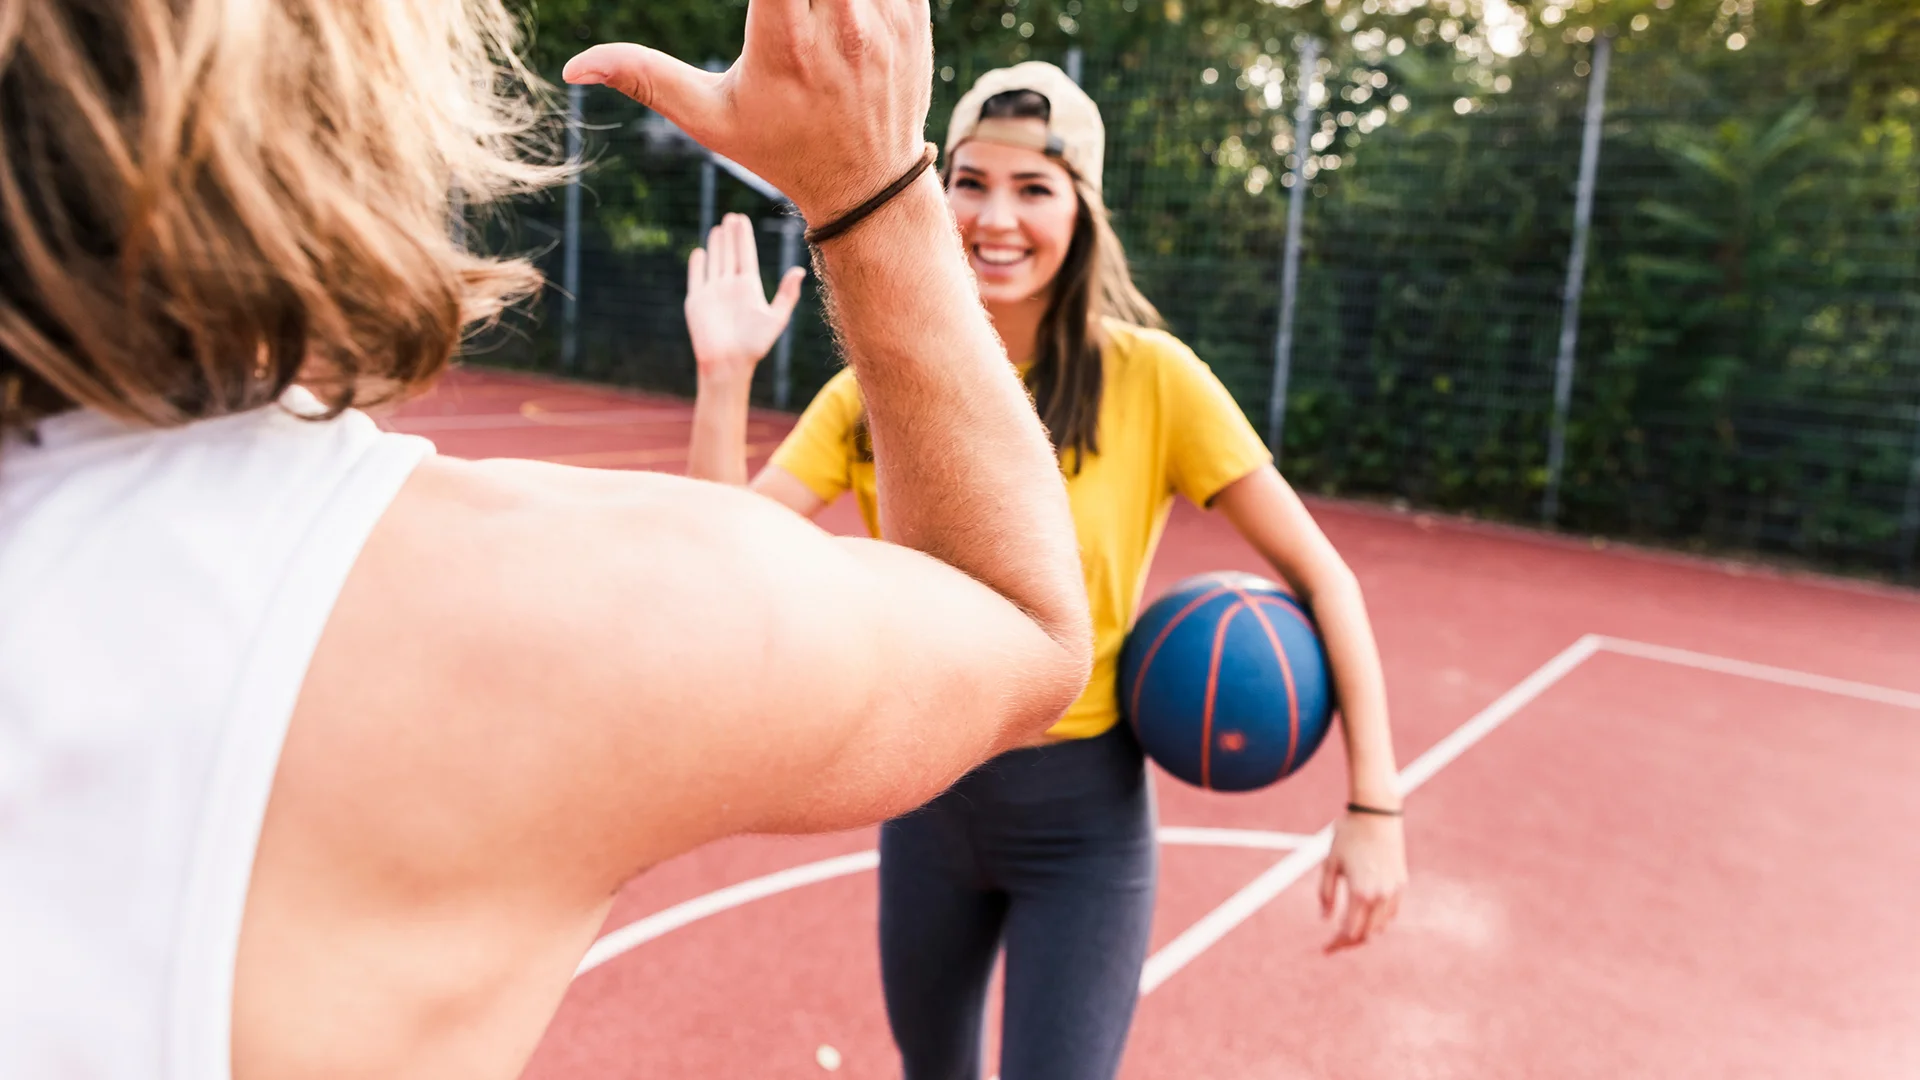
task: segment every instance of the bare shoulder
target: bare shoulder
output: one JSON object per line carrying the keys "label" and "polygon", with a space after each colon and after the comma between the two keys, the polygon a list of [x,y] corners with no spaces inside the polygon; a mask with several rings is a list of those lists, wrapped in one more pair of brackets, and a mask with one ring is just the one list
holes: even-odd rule
{"label": "bare shoulder", "polygon": [[[371,538],[337,606],[309,675],[295,724],[327,744],[312,760],[351,769],[353,776],[315,777],[333,791],[349,791],[403,851],[457,853],[470,843],[511,835],[564,857],[592,878],[619,877],[714,837],[756,826],[766,777],[818,739],[809,722],[859,710],[861,642],[849,654],[818,626],[862,623],[831,618],[832,586],[851,572],[837,542],[783,507],[741,491],[652,474],[596,472],[530,463],[432,460],[411,480]],[[381,791],[414,793],[413,801],[379,799]],[[838,677],[808,680],[810,669]]]}

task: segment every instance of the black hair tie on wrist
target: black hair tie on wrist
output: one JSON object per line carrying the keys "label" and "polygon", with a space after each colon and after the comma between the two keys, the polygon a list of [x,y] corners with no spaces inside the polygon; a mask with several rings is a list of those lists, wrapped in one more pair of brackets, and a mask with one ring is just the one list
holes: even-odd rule
{"label": "black hair tie on wrist", "polygon": [[807,229],[804,236],[807,243],[816,246],[845,233],[902,193],[923,173],[935,165],[939,150],[933,143],[927,143],[922,156],[914,166],[885,189],[836,219],[824,225]]}
{"label": "black hair tie on wrist", "polygon": [[1386,809],[1350,802],[1346,808],[1349,813],[1370,815],[1395,818],[1403,817],[1403,809]]}

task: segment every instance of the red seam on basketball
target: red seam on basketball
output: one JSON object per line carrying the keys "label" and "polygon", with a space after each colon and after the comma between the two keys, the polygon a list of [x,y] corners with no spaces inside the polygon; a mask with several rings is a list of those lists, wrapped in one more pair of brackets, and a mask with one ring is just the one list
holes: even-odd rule
{"label": "red seam on basketball", "polygon": [[1249,604],[1266,634],[1285,683],[1288,702],[1288,747],[1284,765],[1279,775],[1283,777],[1291,773],[1297,751],[1300,731],[1299,706],[1295,684],[1286,654],[1276,632],[1259,605]]}
{"label": "red seam on basketball", "polygon": [[1317,626],[1295,602],[1271,596],[1264,596],[1259,598],[1260,602],[1266,603],[1286,612],[1304,626],[1318,634]]}
{"label": "red seam on basketball", "polygon": [[1178,625],[1200,606],[1232,590],[1230,586],[1222,586],[1195,599],[1173,617],[1158,635],[1143,658],[1136,676],[1135,684],[1129,695],[1129,720],[1137,732],[1139,697],[1152,661],[1159,649]]}
{"label": "red seam on basketball", "polygon": [[1234,617],[1247,606],[1243,596],[1225,611],[1217,628],[1211,654],[1204,707],[1201,753],[1201,787],[1211,790],[1210,769],[1211,737],[1219,671],[1221,663],[1224,639]]}
{"label": "red seam on basketball", "polygon": [[1297,691],[1290,664],[1285,651],[1276,644],[1275,654],[1280,665],[1288,696],[1289,706],[1289,737],[1287,754],[1280,776],[1284,777],[1291,774],[1295,766],[1300,732],[1300,718]]}

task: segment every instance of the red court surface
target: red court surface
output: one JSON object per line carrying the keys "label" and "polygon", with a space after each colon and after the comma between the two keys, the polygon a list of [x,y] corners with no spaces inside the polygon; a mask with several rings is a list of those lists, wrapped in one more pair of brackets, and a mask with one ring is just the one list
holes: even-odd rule
{"label": "red court surface", "polygon": [[[1331,749],[1283,786],[1250,796],[1209,795],[1156,776],[1165,855],[1153,950],[1124,1074],[1133,1080],[1714,1077],[1920,1078],[1920,593],[1701,562],[1339,502],[1313,501],[1314,512],[1363,581],[1380,638],[1408,798],[1412,883],[1400,923],[1377,944],[1329,958],[1313,894],[1327,823],[1344,798],[1342,755]],[[728,840],[652,870],[628,887],[527,1074],[531,1078],[897,1077],[877,984],[872,830],[833,836]],[[388,420],[458,456],[520,456],[609,468],[683,469],[689,415],[684,403],[517,376],[464,372]],[[1200,570],[1266,570],[1223,522],[1181,504],[1170,523],[1147,594]],[[788,418],[757,413],[749,436],[761,456],[779,440]],[[839,532],[860,527],[849,501],[822,519]]]}

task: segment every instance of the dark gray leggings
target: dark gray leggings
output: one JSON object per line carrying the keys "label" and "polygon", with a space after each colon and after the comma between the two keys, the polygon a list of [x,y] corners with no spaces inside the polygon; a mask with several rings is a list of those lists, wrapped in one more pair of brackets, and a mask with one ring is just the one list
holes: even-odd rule
{"label": "dark gray leggings", "polygon": [[880,845],[880,948],[887,1013],[908,1080],[980,1080],[986,989],[997,952],[1004,943],[1007,964],[1000,1080],[1112,1080],[1121,1060],[1148,942],[1156,874],[1152,802],[1138,745],[1124,725],[1101,737],[1008,753],[984,765],[927,806],[883,826]]}

